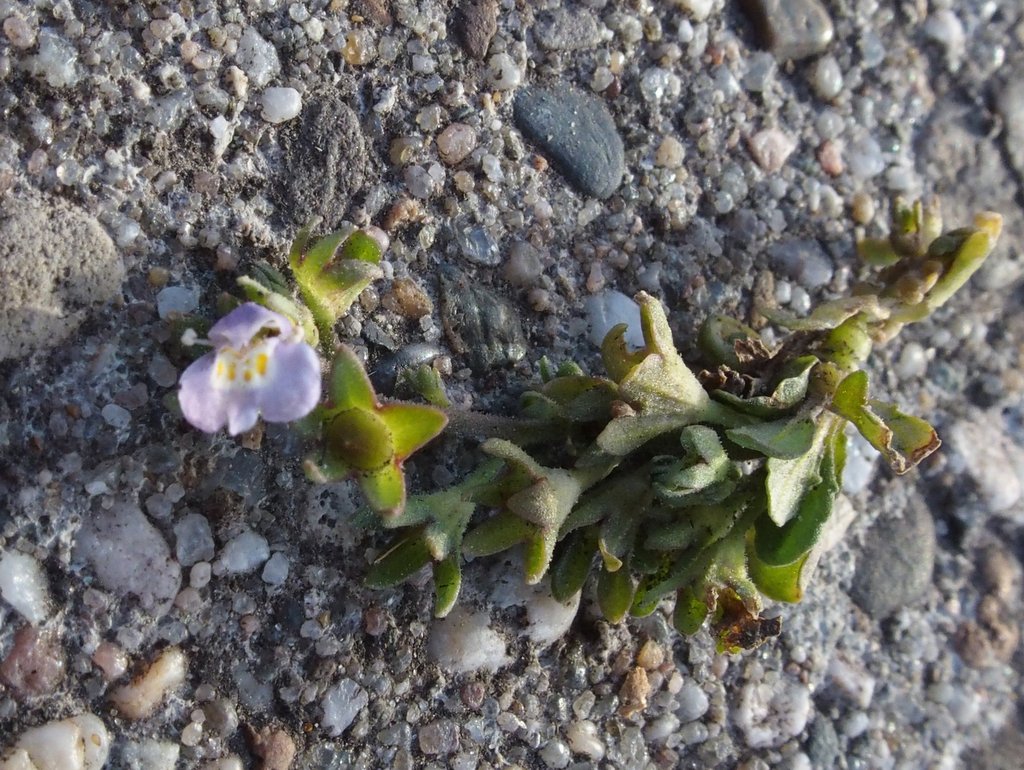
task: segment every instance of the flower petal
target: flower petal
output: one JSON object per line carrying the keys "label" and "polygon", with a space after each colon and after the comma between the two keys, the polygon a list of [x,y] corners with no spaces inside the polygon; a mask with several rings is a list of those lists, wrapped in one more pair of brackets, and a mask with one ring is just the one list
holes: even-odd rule
{"label": "flower petal", "polygon": [[252,429],[255,425],[260,415],[259,403],[260,395],[259,391],[238,389],[229,391],[226,399],[228,430],[231,435],[238,435]]}
{"label": "flower petal", "polygon": [[228,420],[227,402],[231,394],[212,385],[216,354],[211,352],[198,359],[189,366],[180,377],[178,397],[183,416],[193,426],[206,432],[217,432]]}
{"label": "flower petal", "polygon": [[218,348],[226,346],[241,351],[262,329],[276,329],[285,339],[294,336],[295,328],[291,321],[285,317],[253,302],[247,302],[240,305],[218,321],[210,330],[208,337]]}
{"label": "flower petal", "polygon": [[256,398],[255,403],[265,419],[270,422],[288,422],[299,419],[311,412],[318,402],[321,394],[321,366],[316,352],[307,344],[300,342],[281,342],[272,353],[265,382],[262,387],[252,390]]}

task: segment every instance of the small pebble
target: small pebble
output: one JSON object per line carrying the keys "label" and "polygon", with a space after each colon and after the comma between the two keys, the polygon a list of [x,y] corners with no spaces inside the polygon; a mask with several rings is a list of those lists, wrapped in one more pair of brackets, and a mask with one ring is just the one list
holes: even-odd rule
{"label": "small pebble", "polygon": [[443,162],[451,166],[461,163],[475,148],[477,144],[477,133],[472,127],[462,123],[453,123],[446,128],[437,138],[436,142],[439,154]]}
{"label": "small pebble", "polygon": [[110,695],[110,699],[121,715],[132,720],[145,719],[153,713],[169,692],[181,685],[185,679],[187,661],[181,650],[174,646],[163,651],[144,673],[129,684],[116,689]]}
{"label": "small pebble", "polygon": [[302,100],[298,91],[290,87],[274,87],[265,89],[261,95],[262,117],[267,121],[273,124],[279,124],[293,119],[299,115],[302,107]]}

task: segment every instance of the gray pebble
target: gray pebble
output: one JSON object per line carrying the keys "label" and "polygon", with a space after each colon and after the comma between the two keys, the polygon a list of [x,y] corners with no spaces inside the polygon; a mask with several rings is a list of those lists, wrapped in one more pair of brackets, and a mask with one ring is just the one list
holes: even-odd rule
{"label": "gray pebble", "polygon": [[911,605],[925,592],[931,581],[935,558],[936,540],[934,524],[924,501],[918,496],[908,503],[901,518],[883,517],[876,522],[866,536],[850,591],[851,598],[869,615],[876,620],[884,619],[900,609]]}
{"label": "gray pebble", "polygon": [[742,6],[752,22],[763,47],[769,50],[781,61],[802,59],[823,52],[833,39],[834,31],[832,20],[826,8],[817,0],[744,0]]}
{"label": "gray pebble", "polygon": [[608,109],[599,98],[563,83],[549,89],[526,87],[517,92],[513,110],[514,121],[527,137],[537,144],[574,186],[584,194],[603,199],[612,195],[621,183],[625,168],[624,147]]}
{"label": "gray pebble", "polygon": [[309,98],[296,129],[290,127],[281,133],[284,155],[271,197],[282,217],[296,226],[303,226],[317,216],[323,219],[322,228],[329,229],[335,227],[347,211],[352,197],[363,185],[367,153],[362,132],[356,115],[339,95]]}
{"label": "gray pebble", "polygon": [[452,348],[457,352],[467,356],[470,366],[477,374],[493,367],[517,362],[526,355],[526,340],[517,311],[510,302],[491,291],[473,283],[466,275],[451,267],[444,267],[441,273],[441,312]]}
{"label": "gray pebble", "polygon": [[541,16],[537,21],[533,30],[537,43],[541,48],[551,51],[562,51],[587,50],[595,47],[601,42],[603,35],[603,27],[592,13],[585,9],[569,10],[562,8]]}
{"label": "gray pebble", "polygon": [[173,527],[176,539],[176,557],[182,566],[191,566],[201,561],[208,561],[213,558],[215,551],[215,545],[208,520],[200,514],[187,514]]}
{"label": "gray pebble", "polygon": [[782,241],[774,244],[769,249],[769,257],[774,268],[803,287],[811,289],[825,285],[831,280],[834,270],[831,260],[817,241],[808,239]]}

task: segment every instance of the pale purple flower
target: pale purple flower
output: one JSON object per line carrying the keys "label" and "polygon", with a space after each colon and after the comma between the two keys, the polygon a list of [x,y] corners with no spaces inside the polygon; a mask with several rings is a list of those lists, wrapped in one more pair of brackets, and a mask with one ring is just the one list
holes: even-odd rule
{"label": "pale purple flower", "polygon": [[319,358],[313,348],[304,342],[302,331],[287,318],[255,303],[249,302],[241,305],[218,321],[210,330],[208,337],[215,349],[192,363],[181,376],[179,386],[179,401],[185,420],[202,431],[215,432],[226,425],[230,434],[235,435],[250,430],[261,415],[267,422],[289,422],[305,416],[316,406],[321,394],[321,371]]}

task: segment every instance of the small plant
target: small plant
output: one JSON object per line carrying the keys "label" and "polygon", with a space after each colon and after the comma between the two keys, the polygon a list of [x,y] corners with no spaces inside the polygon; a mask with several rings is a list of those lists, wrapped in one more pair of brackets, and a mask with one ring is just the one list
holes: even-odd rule
{"label": "small plant", "polygon": [[[430,563],[434,568],[437,616],[450,612],[460,591],[462,556],[485,556],[520,546],[527,582],[549,581],[554,597],[565,600],[579,591],[594,572],[599,606],[610,621],[648,614],[666,597],[675,596],[674,625],[688,635],[710,622],[721,651],[749,648],[779,633],[780,619],[762,617],[763,597],[789,602],[799,601],[841,485],[849,422],[882,454],[897,474],[906,473],[941,444],[931,425],[871,396],[864,364],[874,346],[891,338],[905,325],[928,317],[968,280],[994,248],[1002,224],[998,214],[984,213],[970,227],[943,233],[937,207],[896,203],[890,238],[860,242],[858,249],[866,263],[881,267],[874,281],[858,285],[852,297],[827,302],[802,319],[765,306],[758,312],[791,333],[771,348],[754,330],[731,318],[710,317],[698,334],[707,365],[694,371],[678,355],[662,304],[649,294],[638,294],[644,345],[631,350],[622,324],[608,332],[601,351],[607,377],[587,375],[571,361],[555,369],[542,359],[539,386],[524,394],[519,418],[485,415],[450,409],[438,374],[427,366],[408,373],[404,380],[432,404],[380,403],[356,355],[344,346],[336,347],[326,403],[307,418],[320,426],[321,450],[306,463],[310,477],[317,481],[353,476],[363,489],[379,525],[396,533],[393,543],[370,568],[369,585],[394,586]],[[310,342],[333,340],[333,325],[370,279],[381,252],[370,235],[329,236],[306,252],[305,231],[293,246],[291,264],[304,302],[296,302],[276,279],[242,279],[249,298],[290,317]],[[473,474],[449,489],[407,497],[401,463],[443,429],[448,420],[483,439],[484,460]],[[181,383],[183,408],[193,379],[187,372]]]}

